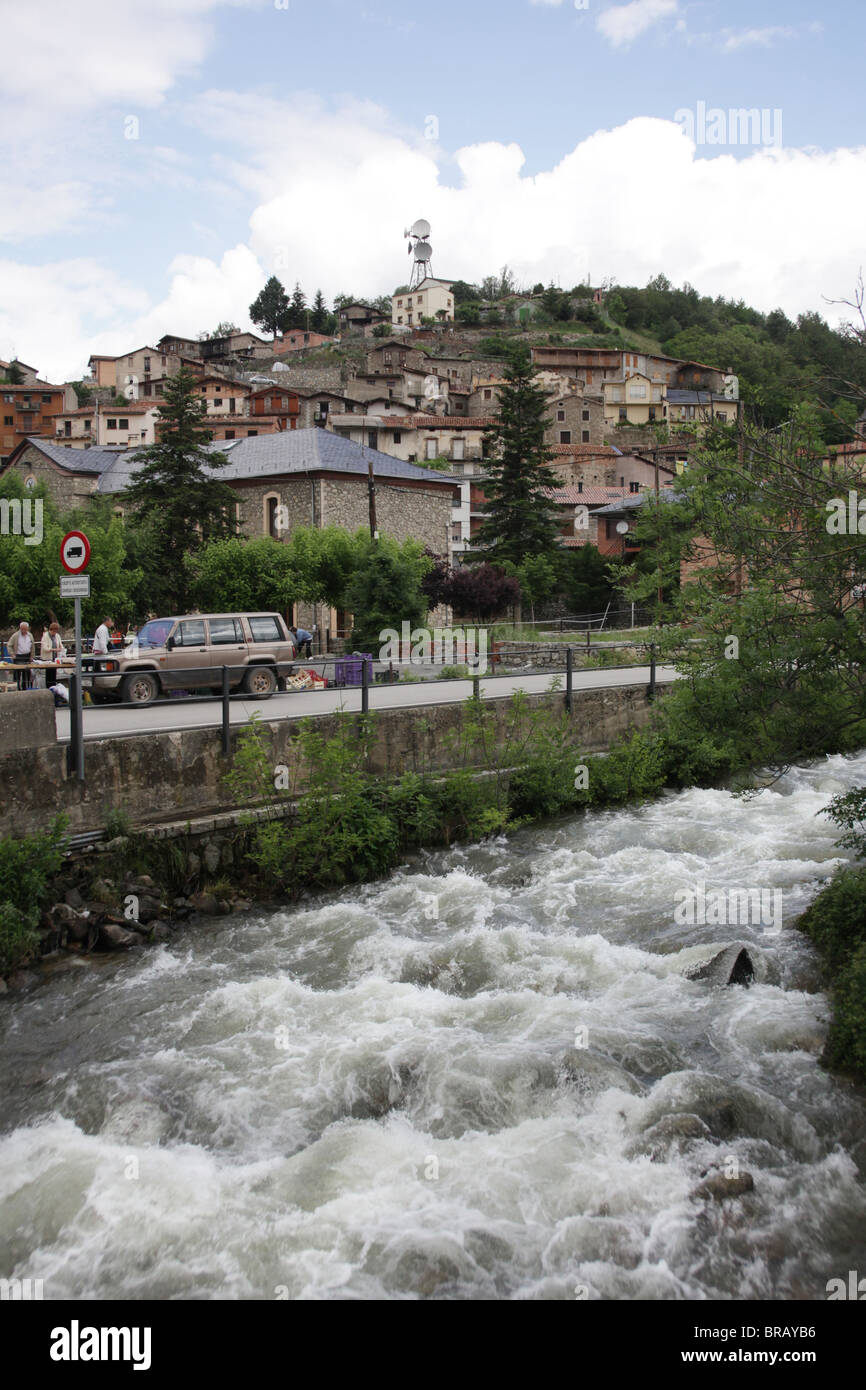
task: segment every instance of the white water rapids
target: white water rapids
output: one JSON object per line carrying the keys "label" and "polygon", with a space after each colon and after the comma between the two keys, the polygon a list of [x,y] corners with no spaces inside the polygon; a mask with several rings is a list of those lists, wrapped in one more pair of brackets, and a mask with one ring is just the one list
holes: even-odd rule
{"label": "white water rapids", "polygon": [[[636,810],[591,814],[521,831],[506,840],[422,856],[385,882],[323,895],[277,914],[253,912],[179,930],[168,944],[46,973],[34,989],[0,999],[0,1277],[43,1278],[45,1298],[398,1299],[824,1299],[828,1279],[866,1268],[866,1093],[818,1066],[829,1014],[809,944],[790,924],[842,860],[833,824],[817,814],[835,792],[866,782],[866,753],[798,770],[747,801],[720,790],[688,790]],[[708,888],[781,888],[786,926],[775,936],[751,926],[676,926],[673,895],[703,879]],[[711,941],[752,940],[766,952],[771,974],[765,983],[724,988],[686,978],[682,971]],[[753,1175],[754,1191],[723,1203],[692,1196],[700,1181],[727,1166]]]}

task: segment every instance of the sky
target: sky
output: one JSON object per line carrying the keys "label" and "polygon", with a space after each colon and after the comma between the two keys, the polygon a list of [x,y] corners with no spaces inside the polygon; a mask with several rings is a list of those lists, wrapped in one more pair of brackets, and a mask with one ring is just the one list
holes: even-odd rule
{"label": "sky", "polygon": [[408,280],[406,228],[421,216],[431,222],[434,274],[473,282],[510,265],[519,284],[643,283],[659,272],[710,295],[742,298],[761,310],[817,311],[836,324],[857,287],[866,217],[866,116],[861,71],[866,25],[863,0],[626,0],[146,0],[40,0],[39,6],[0,0],[6,59],[0,84],[0,358],[20,357],[51,381],[80,378],[91,353],[121,354],[172,332],[193,337],[227,319],[249,328],[248,307],[270,274],[312,293],[377,296]]}

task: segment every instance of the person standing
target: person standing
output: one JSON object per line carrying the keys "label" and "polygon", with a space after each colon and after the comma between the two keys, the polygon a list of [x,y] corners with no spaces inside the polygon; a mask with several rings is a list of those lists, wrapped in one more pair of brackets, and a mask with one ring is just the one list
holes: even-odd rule
{"label": "person standing", "polygon": [[106,616],[97,629],[94,638],[92,649],[92,656],[104,656],[108,655],[111,637],[110,632],[112,625],[112,620],[110,616]]}
{"label": "person standing", "polygon": [[[31,664],[34,652],[34,644],[28,621],[21,621],[18,628],[10,638],[8,645],[13,664],[21,666]],[[16,672],[16,685],[19,690],[29,689],[29,671],[22,671]]]}
{"label": "person standing", "polygon": [[66,659],[66,650],[60,637],[60,625],[55,621],[50,624],[43,634],[40,649],[41,659],[55,663],[53,667],[49,667],[46,671],[46,686],[50,687],[56,684],[57,678],[56,664]]}
{"label": "person standing", "polygon": [[310,659],[312,656],[312,634],[304,629],[299,627],[292,626],[289,629],[293,636],[296,650],[296,656]]}

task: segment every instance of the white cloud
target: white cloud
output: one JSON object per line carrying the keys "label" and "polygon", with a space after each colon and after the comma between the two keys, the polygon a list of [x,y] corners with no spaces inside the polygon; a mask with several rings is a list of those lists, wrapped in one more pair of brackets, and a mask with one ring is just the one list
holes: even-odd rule
{"label": "white cloud", "polygon": [[628,45],[659,21],[675,14],[678,10],[678,0],[630,0],[632,2],[603,10],[596,22],[597,30],[615,47]]}
{"label": "white cloud", "polygon": [[219,8],[263,4],[265,0],[148,0],[146,16],[138,6],[119,3],[115,0],[40,0],[39,4],[4,5],[3,13],[4,47],[7,55],[17,54],[18,59],[4,64],[4,99],[10,108],[27,100],[27,121],[52,112],[82,109],[106,103],[121,104],[131,111],[158,104],[179,76],[190,73],[203,61],[213,39],[208,15]]}
{"label": "white cloud", "polygon": [[754,46],[771,47],[777,39],[788,39],[797,37],[797,31],[789,27],[781,26],[768,26],[761,28],[752,28],[728,35],[723,45],[723,51],[728,52],[735,51],[744,47]]}
{"label": "white cloud", "polygon": [[[42,268],[0,262],[0,358],[16,353],[56,378],[77,373],[92,351],[118,353],[172,331],[192,335],[226,317],[245,324],[247,307],[273,270],[290,287],[299,279],[309,296],[320,285],[329,299],[338,291],[369,295],[389,293],[409,275],[403,229],[421,215],[431,220],[435,273],[475,281],[508,263],[525,285],[554,279],[569,288],[590,273],[595,284],[608,275],[625,284],[641,284],[661,270],[677,284],[688,280],[703,293],[741,298],[761,309],[828,311],[823,298],[849,294],[862,260],[862,226],[866,217],[866,149],[816,150],[758,149],[744,157],[725,155],[702,158],[674,121],[641,117],[583,140],[553,168],[528,177],[519,145],[492,142],[464,147],[449,162],[417,133],[397,129],[380,107],[349,102],[334,111],[306,99],[283,103],[229,93],[212,93],[195,104],[194,119],[211,133],[224,183],[250,206],[248,242],[211,257],[178,255],[167,269],[167,290],[159,302],[148,301],[135,284],[135,265],[125,281],[93,262],[67,262]],[[828,220],[827,207],[843,210]]]}

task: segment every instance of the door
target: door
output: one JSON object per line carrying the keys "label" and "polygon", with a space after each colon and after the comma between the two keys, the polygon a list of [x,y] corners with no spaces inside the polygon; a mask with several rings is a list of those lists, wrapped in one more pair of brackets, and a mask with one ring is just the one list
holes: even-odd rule
{"label": "door", "polygon": [[[210,682],[210,660],[204,619],[190,618],[178,623],[173,634],[173,647],[168,653],[162,674],[164,686],[168,689],[193,689]],[[208,668],[198,676],[188,668]]]}
{"label": "door", "polygon": [[246,665],[247,645],[240,620],[230,616],[208,618],[209,640],[209,661],[214,670],[213,680],[221,686],[222,676],[220,668],[224,665],[230,668],[230,685],[236,684],[242,677]]}

